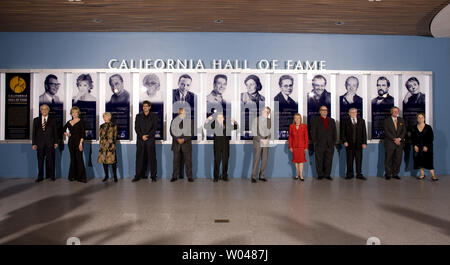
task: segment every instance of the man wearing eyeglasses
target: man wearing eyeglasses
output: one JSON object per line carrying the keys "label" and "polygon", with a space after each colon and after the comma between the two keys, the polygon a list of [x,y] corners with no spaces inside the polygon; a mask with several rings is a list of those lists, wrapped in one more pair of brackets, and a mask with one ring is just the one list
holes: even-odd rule
{"label": "man wearing eyeglasses", "polygon": [[58,82],[57,76],[53,75],[54,74],[49,74],[46,78],[44,83],[45,87],[45,92],[41,95],[39,97],[39,104],[51,104],[49,105],[56,104],[62,104],[62,102],[57,95],[56,95],[59,89],[61,84],[59,83]]}

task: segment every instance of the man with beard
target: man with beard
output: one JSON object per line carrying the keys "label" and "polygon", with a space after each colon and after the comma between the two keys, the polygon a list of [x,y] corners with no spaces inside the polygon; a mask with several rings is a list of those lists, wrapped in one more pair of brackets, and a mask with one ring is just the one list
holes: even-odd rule
{"label": "man with beard", "polygon": [[390,115],[390,110],[394,105],[394,98],[389,94],[390,82],[386,77],[382,76],[377,79],[377,88],[378,96],[371,101],[372,111],[372,138],[377,139],[382,139],[384,136],[384,119]]}

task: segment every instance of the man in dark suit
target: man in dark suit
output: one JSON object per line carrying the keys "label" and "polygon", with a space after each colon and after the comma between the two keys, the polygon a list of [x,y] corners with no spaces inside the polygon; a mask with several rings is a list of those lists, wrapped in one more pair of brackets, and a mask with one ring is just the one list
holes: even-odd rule
{"label": "man in dark suit", "polygon": [[326,106],[321,106],[319,110],[320,116],[315,118],[312,123],[311,128],[310,138],[314,145],[316,168],[318,176],[318,179],[326,178],[327,179],[332,180],[331,175],[330,177],[331,172],[333,156],[334,152],[334,146],[336,142],[337,138],[336,126],[334,118],[327,117],[328,113],[328,110]]}
{"label": "man in dark suit", "polygon": [[53,181],[55,181],[55,150],[58,145],[57,124],[56,119],[48,116],[50,109],[46,103],[40,106],[41,117],[35,117],[33,121],[32,144],[32,149],[37,150],[38,166],[38,177],[36,182],[41,182],[44,178],[44,161],[45,159],[46,174],[46,178],[49,178]]}
{"label": "man in dark suit", "polygon": [[173,152],[173,172],[172,177],[170,181],[173,182],[177,180],[177,178],[180,174],[179,171],[184,169],[180,167],[181,162],[181,155],[184,160],[184,164],[186,168],[186,174],[190,183],[194,181],[192,174],[192,137],[194,133],[194,122],[188,116],[187,118],[183,108],[180,108],[178,112],[178,116],[173,119],[170,125],[170,133],[172,137],[172,145],[171,149]]}
{"label": "man in dark suit", "polygon": [[210,129],[214,131],[213,143],[214,155],[214,182],[217,182],[219,179],[219,175],[220,163],[222,163],[222,181],[228,181],[228,176],[227,169],[228,171],[229,150],[230,146],[229,142],[231,137],[231,131],[237,129],[238,125],[236,121],[231,117],[231,122],[226,122],[223,113],[218,113],[214,120],[213,115],[209,116],[204,126],[206,130]]}
{"label": "man in dark suit", "polygon": [[[307,101],[307,114],[308,112],[307,118],[308,130],[312,124],[311,120],[315,117],[320,116],[319,110],[321,106],[325,106],[328,110],[331,106],[331,93],[326,90],[326,86],[327,82],[326,78],[322,75],[315,75],[312,80],[312,84],[313,90],[308,94]],[[330,117],[330,114],[327,115]]]}
{"label": "man in dark suit", "polygon": [[402,117],[398,117],[399,113],[399,108],[395,106],[391,108],[391,116],[387,117],[384,122],[384,131],[385,135],[384,139],[385,153],[385,177],[387,180],[391,178],[400,179],[399,174],[401,164],[403,147],[404,146],[406,131],[406,125]]}
{"label": "man in dark suit", "polygon": [[[183,102],[187,102],[190,106],[191,110],[194,110],[194,102],[196,102],[196,95],[193,93],[189,91],[191,87],[192,80],[191,76],[187,74],[184,74],[179,77],[178,84],[178,88],[174,89],[173,92],[173,103],[179,101]],[[191,119],[193,119],[193,117],[191,114]],[[193,111],[190,113],[194,113]]]}
{"label": "man in dark suit", "polygon": [[146,179],[148,178],[146,174],[147,166],[150,165],[151,177],[152,182],[155,182],[157,178],[157,167],[155,139],[155,133],[157,129],[158,123],[158,119],[155,113],[150,112],[151,107],[151,103],[148,101],[144,101],[142,107],[143,111],[136,115],[135,122],[135,129],[137,136],[136,164],[136,175],[132,181],[135,182],[140,180],[141,178]]}
{"label": "man in dark suit", "polygon": [[364,119],[358,117],[358,110],[355,108],[351,108],[349,111],[349,116],[344,119],[341,124],[341,139],[344,144],[346,148],[347,166],[347,170],[346,179],[350,179],[354,177],[353,164],[355,160],[356,163],[356,178],[364,180],[366,179],[362,174],[362,149],[366,149],[367,145],[367,135],[365,121]]}

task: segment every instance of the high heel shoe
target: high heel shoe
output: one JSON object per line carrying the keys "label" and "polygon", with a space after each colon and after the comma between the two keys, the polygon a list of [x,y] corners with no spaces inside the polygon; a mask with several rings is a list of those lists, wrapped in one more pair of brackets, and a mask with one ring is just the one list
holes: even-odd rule
{"label": "high heel shoe", "polygon": [[302,177],[298,178],[301,180],[299,181],[304,181],[304,178]]}
{"label": "high heel shoe", "polygon": [[417,179],[422,180],[426,177],[423,175],[421,176]]}
{"label": "high heel shoe", "polygon": [[440,180],[436,177],[432,177],[432,181],[437,181]]}

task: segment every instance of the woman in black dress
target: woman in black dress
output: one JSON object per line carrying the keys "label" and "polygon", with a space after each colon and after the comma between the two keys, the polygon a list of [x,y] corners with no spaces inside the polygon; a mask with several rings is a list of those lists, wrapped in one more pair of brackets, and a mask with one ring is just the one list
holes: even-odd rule
{"label": "woman in black dress", "polygon": [[412,128],[412,140],[414,151],[413,155],[414,163],[414,169],[420,169],[420,175],[419,179],[424,179],[424,169],[430,170],[433,182],[438,180],[435,175],[433,163],[433,144],[434,136],[433,131],[431,126],[425,123],[425,115],[422,113],[420,113],[415,116],[417,116],[417,125]]}
{"label": "woman in black dress", "polygon": [[83,159],[83,143],[85,136],[85,130],[83,122],[79,117],[80,113],[80,110],[77,106],[72,107],[70,112],[72,117],[72,119],[67,122],[63,128],[64,134],[69,138],[68,143],[69,150],[70,154],[70,161],[69,180],[72,181],[76,180],[80,182],[87,183],[86,172]]}

